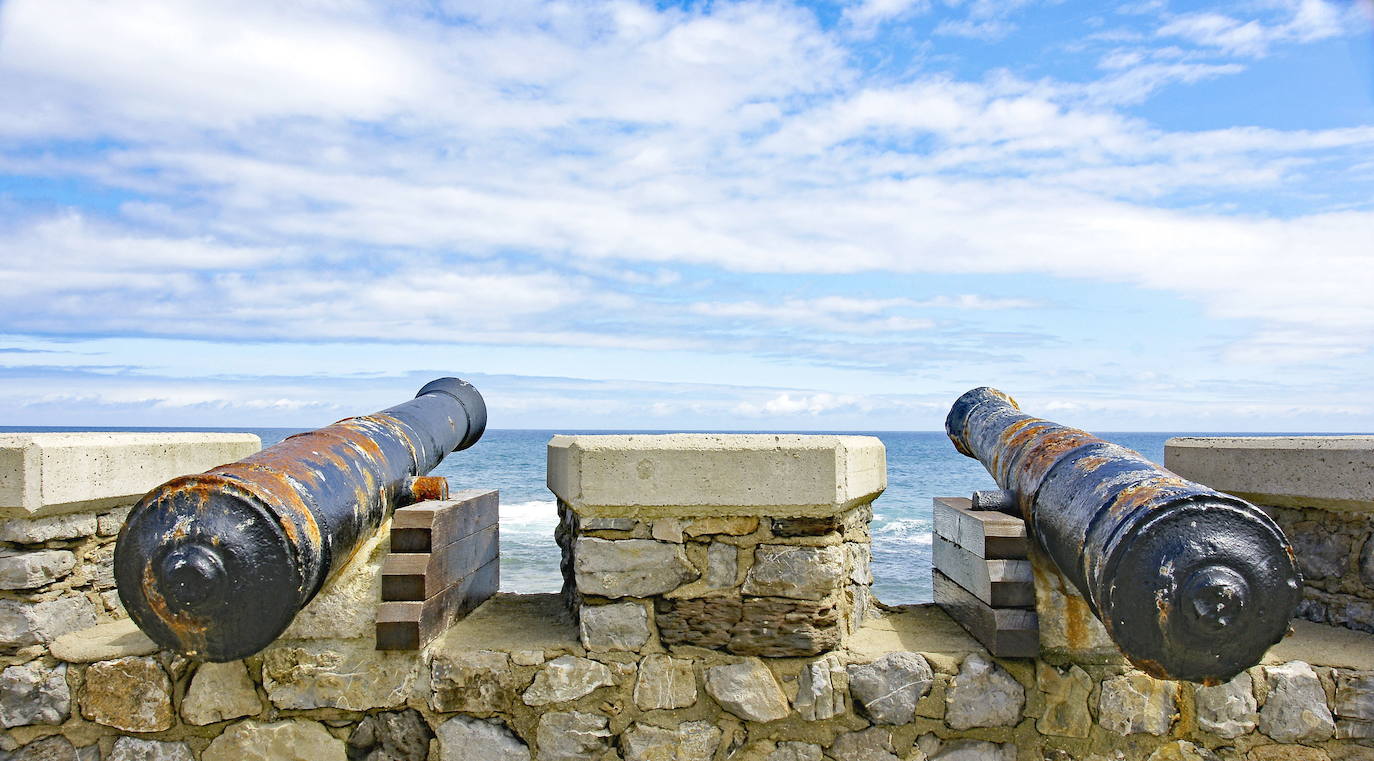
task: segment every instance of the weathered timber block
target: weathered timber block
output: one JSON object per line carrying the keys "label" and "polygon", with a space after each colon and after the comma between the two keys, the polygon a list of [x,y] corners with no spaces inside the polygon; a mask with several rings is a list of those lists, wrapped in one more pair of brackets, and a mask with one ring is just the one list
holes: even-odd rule
{"label": "weathered timber block", "polygon": [[446,589],[487,564],[497,559],[499,542],[498,526],[492,525],[428,553],[391,553],[385,558],[382,568],[382,583],[381,592],[383,601],[424,601]]}
{"label": "weathered timber block", "polygon": [[377,609],[376,636],[376,650],[414,650],[422,648],[453,624],[494,594],[499,586],[499,561],[493,560],[446,589],[424,601],[382,602]]}
{"label": "weathered timber block", "polygon": [[1037,656],[1039,651],[1038,620],[1036,614],[1029,610],[1006,608],[993,608],[938,571],[932,571],[935,602],[947,613],[996,657],[1032,658]]}
{"label": "weathered timber block", "polygon": [[764,597],[716,597],[679,600],[660,599],[656,601],[656,619],[661,641],[666,647],[689,646],[719,649],[740,655],[768,657],[796,657],[820,654],[838,647],[842,633],[840,609],[831,600],[813,601]]}
{"label": "weathered timber block", "polygon": [[935,533],[981,558],[996,559],[1026,559],[1028,554],[1025,522],[1021,518],[996,511],[975,511],[971,509],[971,501],[966,498],[938,497],[933,499],[933,516]]}
{"label": "weathered timber block", "polygon": [[499,507],[498,491],[492,490],[468,489],[454,493],[449,500],[424,502],[396,509],[392,516],[391,551],[395,553],[421,553],[432,552],[497,523]]}
{"label": "weathered timber block", "polygon": [[985,603],[995,608],[1018,607],[1033,607],[1035,603],[1034,582],[1029,560],[988,560],[980,557],[941,536],[935,536],[932,544],[934,568],[956,582]]}

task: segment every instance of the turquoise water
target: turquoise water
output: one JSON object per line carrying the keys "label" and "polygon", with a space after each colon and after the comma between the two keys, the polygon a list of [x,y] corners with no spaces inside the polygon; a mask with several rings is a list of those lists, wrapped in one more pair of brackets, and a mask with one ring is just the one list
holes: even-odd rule
{"label": "turquoise water", "polygon": [[[879,599],[891,605],[930,601],[931,499],[938,496],[966,496],[972,491],[996,486],[978,462],[957,454],[943,433],[929,432],[873,432],[887,447],[889,489],[875,502],[872,528],[874,589]],[[555,500],[545,487],[546,444],[554,433],[652,433],[647,431],[583,431],[489,430],[473,448],[452,454],[433,472],[448,477],[452,488],[494,488],[500,490],[502,590],[512,592],[553,592],[560,587],[559,554],[553,538],[556,516]],[[1162,462],[1164,442],[1173,434],[1149,433],[1098,434],[1136,451],[1157,462]],[[293,429],[193,429],[198,430],[242,430],[259,435],[266,447],[297,431]],[[152,430],[135,428],[102,428],[97,430]],[[21,430],[74,430],[68,428],[26,429]],[[0,431],[21,429],[0,427]]]}

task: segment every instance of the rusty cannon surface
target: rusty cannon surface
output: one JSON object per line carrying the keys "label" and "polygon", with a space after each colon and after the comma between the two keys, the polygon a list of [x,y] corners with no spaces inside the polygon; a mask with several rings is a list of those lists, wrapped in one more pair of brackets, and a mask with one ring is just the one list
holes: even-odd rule
{"label": "rusty cannon surface", "polygon": [[996,389],[984,387],[965,392],[954,404],[946,420],[946,432],[959,452],[982,462],[1026,522],[1035,541],[1084,598],[1118,647],[1133,664],[1154,677],[1217,684],[1258,663],[1266,650],[1284,636],[1301,597],[1302,582],[1287,538],[1269,517],[1248,502],[1181,478],[1131,451],[1082,431],[1023,414],[1014,400]]}
{"label": "rusty cannon surface", "polygon": [[200,474],[179,477],[152,490],[133,508],[118,538],[114,561],[119,596],[132,619],[157,644],[201,660],[232,661],[256,653],[272,642],[394,508],[427,497],[438,479],[422,478],[450,452],[473,446],[485,430],[487,408],[475,387],[457,378],[442,378],[426,384],[413,399],[374,414],[346,419],[318,430],[294,435],[249,457]]}

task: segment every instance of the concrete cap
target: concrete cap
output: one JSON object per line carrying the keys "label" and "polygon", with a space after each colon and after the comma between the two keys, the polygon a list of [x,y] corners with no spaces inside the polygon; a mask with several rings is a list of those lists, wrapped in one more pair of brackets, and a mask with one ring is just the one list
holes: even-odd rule
{"label": "concrete cap", "polygon": [[836,514],[876,498],[886,487],[885,447],[879,439],[869,436],[774,434],[672,434],[664,435],[555,435],[548,445],[548,487],[580,515],[588,517],[824,516]]}
{"label": "concrete cap", "polygon": [[1182,437],[1169,439],[1165,447],[1165,467],[1179,475],[1259,504],[1282,507],[1313,507],[1334,510],[1374,511],[1374,435],[1344,436],[1238,437]]}
{"label": "concrete cap", "polygon": [[256,435],[241,433],[163,432],[156,433],[76,432],[0,434],[0,517],[35,517],[81,511],[98,510],[132,503],[153,488],[179,475],[200,473],[218,465],[233,462],[259,450],[262,444]]}

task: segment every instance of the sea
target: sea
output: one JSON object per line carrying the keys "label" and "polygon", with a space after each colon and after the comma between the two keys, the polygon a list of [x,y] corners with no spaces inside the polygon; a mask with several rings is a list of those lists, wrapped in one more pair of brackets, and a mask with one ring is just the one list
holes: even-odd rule
{"label": "sea", "polygon": [[[875,595],[886,604],[927,603],[931,598],[931,504],[934,497],[967,496],[974,490],[996,487],[980,463],[957,453],[943,432],[847,432],[839,434],[876,436],[887,446],[888,488],[874,503],[872,558]],[[554,434],[663,433],[659,431],[488,430],[474,447],[450,454],[432,474],[447,476],[452,489],[480,488],[500,490],[501,589],[508,592],[554,592],[560,588],[559,552],[553,538],[557,520],[555,500],[545,485],[546,444]],[[1222,435],[1226,434],[1098,433],[1100,437],[1134,450],[1152,461],[1162,463],[1165,440],[1175,435]],[[186,428],[177,430],[249,432],[258,435],[268,447],[301,429]],[[165,428],[72,428],[0,427],[0,432],[93,430],[110,431],[173,430]]]}

